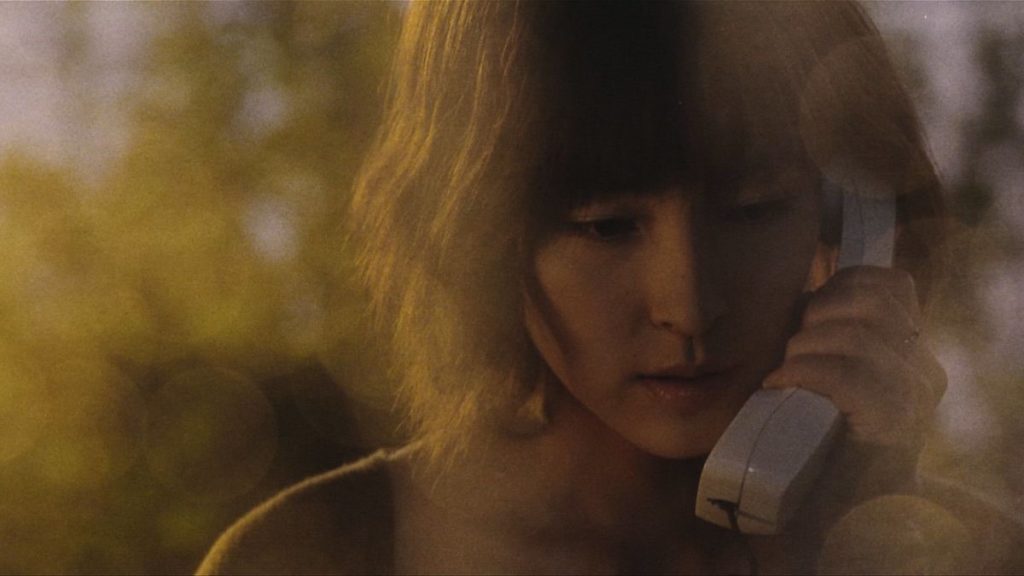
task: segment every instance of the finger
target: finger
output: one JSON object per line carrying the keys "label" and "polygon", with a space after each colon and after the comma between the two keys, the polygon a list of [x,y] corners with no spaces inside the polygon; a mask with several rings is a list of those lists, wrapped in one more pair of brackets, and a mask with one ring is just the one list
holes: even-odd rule
{"label": "finger", "polygon": [[917,345],[916,341],[908,339],[913,333],[904,325],[894,326],[892,322],[866,321],[858,317],[840,317],[832,319],[819,320],[796,333],[787,343],[785,354],[787,358],[794,356],[819,354],[876,357],[889,360],[894,364],[902,364],[902,360],[911,353],[911,347]]}
{"label": "finger", "polygon": [[916,343],[909,357],[911,365],[918,370],[928,387],[928,395],[929,405],[933,413],[938,406],[948,387],[948,377],[944,368],[935,355],[920,338]]}
{"label": "finger", "polygon": [[[857,321],[835,321],[806,329],[789,341],[784,364],[764,381],[765,388],[801,387],[834,399],[836,407],[856,423],[857,437],[884,444],[917,445],[931,426],[936,408],[946,387],[946,375],[934,355],[918,341],[895,345]],[[892,438],[893,431],[913,430],[915,435],[899,440]]]}
{"label": "finger", "polygon": [[918,382],[921,388],[918,392],[928,408],[933,411],[937,406],[945,392],[948,384],[946,372],[926,343],[926,339],[918,333],[907,333],[905,328],[879,322],[872,324],[859,320],[839,319],[824,322],[807,327],[793,336],[787,344],[785,355],[787,359],[797,356],[814,355],[841,355],[862,358],[866,361],[874,362],[876,371],[885,374],[897,374],[906,373],[908,379]]}
{"label": "finger", "polygon": [[799,387],[818,393],[832,400],[838,409],[845,414],[860,412],[870,407],[873,394],[865,393],[864,387],[874,387],[874,383],[879,380],[880,374],[871,364],[863,359],[843,354],[809,354],[790,357],[780,367],[765,378],[763,384],[764,388],[782,388]]}
{"label": "finger", "polygon": [[[911,311],[887,290],[876,288],[869,290],[860,286],[844,286],[839,288],[818,293],[812,296],[804,311],[801,324],[805,327],[820,323],[842,319],[858,319],[864,322],[878,326],[888,332],[898,332],[904,337],[914,333],[918,328],[918,323]],[[887,325],[895,328],[885,329]]]}
{"label": "finger", "polygon": [[854,297],[858,295],[869,294],[877,290],[883,290],[889,293],[897,302],[905,308],[908,314],[917,324],[920,320],[920,308],[915,284],[912,275],[904,270],[869,266],[858,266],[838,271],[819,291],[822,295],[839,294],[846,294]]}
{"label": "finger", "polygon": [[[947,380],[944,369],[920,338],[911,339],[890,333],[886,335],[874,327],[856,320],[835,320],[807,328],[796,334],[787,344],[785,355],[786,361],[794,357],[819,355],[824,356],[848,356],[870,364],[875,373],[889,375],[881,381],[888,387],[891,380],[904,381],[915,388],[913,392],[925,411],[933,412],[945,391]],[[886,394],[887,390],[872,390],[867,393]]]}
{"label": "finger", "polygon": [[765,381],[765,387],[797,387],[812,391],[829,398],[840,412],[844,414],[851,439],[881,445],[916,446],[922,442],[930,419],[922,416],[921,402],[914,386],[884,385],[884,376],[869,362],[847,356],[812,355],[793,357]]}

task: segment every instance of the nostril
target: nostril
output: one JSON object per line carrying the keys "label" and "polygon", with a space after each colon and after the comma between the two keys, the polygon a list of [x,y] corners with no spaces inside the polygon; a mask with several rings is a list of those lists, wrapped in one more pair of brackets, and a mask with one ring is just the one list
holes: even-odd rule
{"label": "nostril", "polygon": [[685,342],[684,349],[684,353],[685,363],[693,365],[697,364],[695,340],[694,338],[687,338]]}
{"label": "nostril", "polygon": [[688,357],[695,355],[694,347],[700,345],[694,343],[712,330],[728,312],[727,307],[722,303],[715,303],[710,302],[697,306],[678,306],[674,308],[662,309],[663,313],[659,314],[657,309],[651,311],[650,321],[652,325],[661,330],[667,331],[678,337],[684,339]]}

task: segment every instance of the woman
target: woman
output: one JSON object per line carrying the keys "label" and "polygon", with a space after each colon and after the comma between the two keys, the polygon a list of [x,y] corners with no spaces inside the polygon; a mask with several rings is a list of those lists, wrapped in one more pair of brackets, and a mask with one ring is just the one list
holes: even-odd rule
{"label": "woman", "polygon": [[[991,538],[971,531],[997,521],[976,511],[977,523],[917,481],[916,460],[946,379],[923,340],[921,308],[942,268],[944,225],[938,180],[924,148],[913,112],[871,23],[852,3],[412,3],[396,56],[387,119],[358,182],[351,217],[366,282],[383,327],[392,333],[395,363],[414,443],[298,485],[257,510],[223,536],[199,572],[606,573],[801,572],[849,568],[876,542],[858,541],[864,522],[885,522],[860,510],[898,510],[910,530],[935,529],[936,550],[889,553],[872,549],[876,569],[998,569],[1005,560]],[[703,460],[749,395],[762,388],[800,387],[828,397],[845,417],[843,438],[792,526],[780,537],[748,537],[696,519],[693,503]],[[835,269],[841,224],[821,205],[827,184],[863,195],[893,197],[897,208],[895,267]]]}

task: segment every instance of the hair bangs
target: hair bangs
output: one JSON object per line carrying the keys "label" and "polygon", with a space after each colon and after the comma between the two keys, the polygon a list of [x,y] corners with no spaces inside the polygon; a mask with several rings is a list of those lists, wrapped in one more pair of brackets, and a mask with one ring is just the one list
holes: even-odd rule
{"label": "hair bangs", "polygon": [[702,150],[702,179],[713,193],[714,183],[762,170],[776,170],[795,165],[810,169],[811,165],[800,128],[801,101],[805,82],[817,59],[813,25],[801,27],[788,20],[789,14],[780,14],[787,6],[740,3],[723,7],[708,6],[701,13],[695,65],[688,75],[688,86],[700,120],[697,146]]}
{"label": "hair bangs", "polygon": [[537,131],[538,158],[530,186],[535,197],[532,203],[545,212],[565,210],[598,197],[627,193],[639,193],[661,187],[697,168],[690,116],[694,108],[680,88],[688,36],[692,35],[688,6],[674,3],[641,3],[600,2],[583,4],[542,3],[535,5],[545,26],[537,26],[536,43],[537,103],[542,130]]}
{"label": "hair bangs", "polygon": [[410,431],[438,449],[458,446],[461,434],[476,424],[491,423],[543,387],[544,368],[522,324],[523,291],[530,281],[530,248],[572,208],[604,196],[658,192],[684,183],[701,183],[710,194],[720,193],[717,183],[763,170],[801,169],[837,181],[837,168],[853,164],[855,177],[880,181],[899,197],[900,235],[895,264],[913,272],[923,293],[942,254],[936,246],[943,236],[940,188],[921,139],[914,115],[875,30],[856,4],[845,2],[544,2],[421,2],[409,6],[389,88],[386,120],[357,180],[348,226],[382,328],[389,333]]}

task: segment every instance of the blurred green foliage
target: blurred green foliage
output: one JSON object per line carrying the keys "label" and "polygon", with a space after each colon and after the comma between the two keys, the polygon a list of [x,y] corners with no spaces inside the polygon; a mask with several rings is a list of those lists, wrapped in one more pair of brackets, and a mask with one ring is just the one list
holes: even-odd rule
{"label": "blurred green foliage", "polygon": [[[391,404],[381,352],[372,346],[340,229],[351,181],[379,118],[383,79],[401,16],[400,3],[368,2],[153,3],[147,6],[165,26],[152,41],[125,111],[131,118],[128,147],[94,183],[72,171],[14,153],[0,161],[0,573],[191,573],[217,534],[242,512],[283,486],[396,438],[386,414]],[[993,174],[982,169],[996,148],[1024,157],[1019,111],[1023,45],[1019,39],[982,35],[979,39],[979,68],[990,85],[982,116],[964,121],[966,175],[950,185],[953,209],[962,224],[952,277],[936,309],[939,329],[978,355],[993,343],[979,277],[1024,255],[1019,233],[994,207]],[[997,419],[998,439],[968,454],[956,448],[956,438],[937,438],[928,452],[928,464],[977,485],[1024,492],[1017,446],[1024,433],[1016,408],[1024,406],[1023,369],[1006,364],[981,374],[978,384]],[[928,95],[927,75],[909,58],[901,61],[916,93]],[[88,15],[83,5],[67,4],[69,23]],[[89,44],[79,27],[70,58]],[[910,38],[902,49],[914,53]]]}
{"label": "blurred green foliage", "polygon": [[[972,378],[969,382],[951,381],[950,387],[969,392],[954,396],[954,402],[970,401],[975,404],[967,413],[954,406],[948,417],[946,434],[936,438],[926,455],[927,466],[986,493],[992,500],[1017,501],[1017,515],[1024,490],[1024,465],[1018,453],[1024,430],[1020,413],[1024,406],[1024,366],[1019,359],[1020,319],[1013,314],[1024,309],[1024,297],[1018,284],[1024,276],[1024,236],[1020,227],[1024,219],[1020,191],[1024,153],[1024,92],[1024,35],[982,25],[974,36],[972,53],[983,96],[976,113],[957,116],[963,152],[961,159],[962,173],[954,180],[947,181],[947,195],[955,226],[951,245],[952,267],[933,307],[935,333],[964,352],[958,361],[967,363],[969,370],[951,376]],[[984,436],[969,442],[955,434],[965,426]],[[925,54],[909,54],[922,59]]]}
{"label": "blurred green foliage", "polygon": [[[0,573],[186,573],[192,571],[217,534],[246,509],[284,485],[352,457],[390,438],[390,423],[377,417],[391,401],[383,385],[379,351],[369,347],[360,294],[352,285],[340,227],[350,183],[380,113],[382,77],[396,36],[401,7],[385,2],[310,3],[152,4],[165,29],[154,38],[125,111],[131,116],[129,147],[94,184],[87,184],[73,172],[14,154],[0,161],[0,467]],[[68,19],[84,17],[84,9],[68,6]]]}

